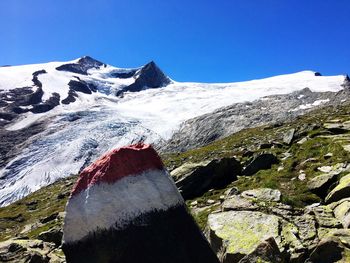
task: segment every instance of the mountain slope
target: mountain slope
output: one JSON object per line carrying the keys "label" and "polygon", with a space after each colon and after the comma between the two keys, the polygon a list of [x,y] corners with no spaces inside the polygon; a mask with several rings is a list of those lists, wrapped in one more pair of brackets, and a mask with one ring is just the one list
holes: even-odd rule
{"label": "mountain slope", "polygon": [[[170,171],[187,163],[193,163],[222,158],[234,158],[245,164],[256,154],[268,152],[277,156],[280,162],[269,169],[260,171],[252,176],[242,176],[224,187],[209,191],[193,200],[188,200],[187,203],[201,227],[205,227],[209,213],[230,200],[234,194],[224,194],[235,187],[240,191],[265,187],[279,189],[282,194],[282,205],[274,202],[264,202],[260,208],[255,207],[262,204],[258,201],[250,201],[248,209],[257,209],[267,214],[275,214],[282,211],[292,224],[301,224],[303,228],[292,228],[293,233],[301,233],[306,228],[305,234],[315,230],[303,221],[297,221],[298,217],[289,218],[291,211],[303,214],[303,209],[299,208],[321,200],[307,186],[313,179],[323,173],[319,168],[338,166],[348,161],[350,153],[343,148],[349,144],[349,119],[350,107],[348,103],[343,105],[335,107],[332,106],[314,110],[301,117],[277,127],[273,126],[268,126],[246,129],[206,146],[180,153],[162,155],[165,165]],[[48,232],[60,234],[65,204],[73,183],[78,178],[74,176],[59,180],[53,184],[43,188],[8,206],[0,208],[0,241],[16,237],[20,240],[12,240],[11,242],[20,242],[22,238],[36,239],[37,238],[50,242],[44,234]],[[295,129],[296,133],[292,145],[282,144],[284,135],[289,129]],[[327,229],[317,224],[317,230],[313,239],[335,229],[328,225]],[[342,131],[329,128],[330,123],[334,125],[347,124],[346,129]],[[320,214],[325,222],[329,222],[328,214]],[[304,138],[309,138],[303,144],[297,143]],[[303,237],[297,235],[292,240],[297,241]],[[273,141],[269,148],[261,147]],[[241,240],[234,237],[235,242],[242,242]],[[55,252],[60,255],[64,259],[59,250]],[[300,176],[301,171],[307,176]],[[334,132],[344,132],[341,134],[334,134]],[[302,252],[309,254],[312,250]],[[311,207],[304,209],[308,211]],[[286,250],[286,254],[291,252]]]}
{"label": "mountain slope", "polygon": [[[343,89],[344,76],[321,76],[310,71],[244,82],[219,84],[191,83],[182,83],[171,80],[152,62],[142,67],[133,69],[121,69],[102,63],[87,56],[73,61],[0,68],[0,136],[1,142],[0,179],[0,206],[7,205],[34,191],[59,179],[77,172],[107,150],[133,142],[144,141],[148,143],[160,144],[168,140],[184,121],[236,103],[251,102],[269,95],[286,94],[307,88],[315,92],[337,92]],[[308,100],[311,104],[317,102]]]}

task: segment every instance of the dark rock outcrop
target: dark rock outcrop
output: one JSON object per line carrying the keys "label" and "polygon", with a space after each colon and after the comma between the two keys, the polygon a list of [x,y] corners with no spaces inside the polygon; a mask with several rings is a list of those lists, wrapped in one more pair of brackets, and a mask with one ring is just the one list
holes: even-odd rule
{"label": "dark rock outcrop", "polygon": [[273,164],[277,164],[278,162],[278,160],[276,156],[270,153],[264,153],[257,156],[250,162],[249,162],[243,170],[242,173],[243,175],[250,176],[256,173],[261,170],[263,170],[270,169]]}
{"label": "dark rock outcrop", "polygon": [[221,188],[236,180],[237,176],[241,174],[241,170],[242,168],[240,164],[236,159],[232,158],[224,158],[215,160],[207,161],[200,163],[191,163],[183,165],[171,172],[172,177],[176,180],[176,185],[180,191],[184,199],[189,199],[200,196],[210,189],[214,188]]}
{"label": "dark rock outcrop", "polygon": [[120,96],[125,92],[135,92],[140,91],[147,88],[157,88],[162,87],[167,85],[171,82],[169,78],[162,72],[156,64],[152,61],[144,66],[134,75],[135,81],[135,82],[130,85],[125,87],[121,90],[118,91],[116,95]]}
{"label": "dark rock outcrop", "polygon": [[126,78],[130,78],[134,76],[137,71],[137,69],[132,69],[130,70],[121,71],[119,70],[120,71],[110,73],[111,76],[117,78],[125,79]]}
{"label": "dark rock outcrop", "polygon": [[61,244],[63,233],[61,228],[55,227],[56,228],[52,228],[39,234],[38,238],[46,242],[54,243],[56,246],[57,247],[61,245]]}
{"label": "dark rock outcrop", "polygon": [[89,74],[86,72],[90,69],[95,68],[100,68],[100,67],[105,65],[105,64],[88,56],[85,56],[80,59],[79,59],[77,63],[74,63],[64,64],[56,68],[56,70],[61,71],[66,71],[79,74],[85,75]]}
{"label": "dark rock outcrop", "polygon": [[276,243],[275,239],[271,237],[266,240],[259,245],[251,254],[247,255],[238,262],[241,263],[257,263],[261,262],[272,263],[279,263],[283,262],[283,258],[281,253]]}

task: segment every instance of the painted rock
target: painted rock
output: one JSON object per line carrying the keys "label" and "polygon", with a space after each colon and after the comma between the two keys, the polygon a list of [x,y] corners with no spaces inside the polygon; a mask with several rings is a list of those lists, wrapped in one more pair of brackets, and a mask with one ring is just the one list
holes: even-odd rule
{"label": "painted rock", "polygon": [[103,156],[81,172],[78,180],[73,189],[66,207],[66,213],[62,248],[66,256],[67,262],[106,262],[127,263],[146,262],[192,263],[196,262],[207,263],[218,262],[217,258],[186,208],[183,200],[157,153],[151,146],[143,144],[137,144],[113,150]]}

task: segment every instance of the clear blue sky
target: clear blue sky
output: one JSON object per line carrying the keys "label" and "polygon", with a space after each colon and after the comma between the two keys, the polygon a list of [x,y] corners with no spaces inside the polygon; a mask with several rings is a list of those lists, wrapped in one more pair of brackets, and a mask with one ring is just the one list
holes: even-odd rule
{"label": "clear blue sky", "polygon": [[245,80],[310,69],[321,72],[326,75],[350,73],[350,0],[344,0],[179,0],[81,0],[0,0],[0,65],[10,65],[69,60],[85,55],[89,55],[106,63],[121,67],[136,67],[153,60],[172,78],[179,81],[223,82]]}

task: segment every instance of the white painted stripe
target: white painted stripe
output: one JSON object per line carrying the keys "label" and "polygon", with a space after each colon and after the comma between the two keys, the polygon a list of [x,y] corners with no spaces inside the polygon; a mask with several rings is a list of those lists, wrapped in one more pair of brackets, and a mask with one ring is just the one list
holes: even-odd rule
{"label": "white painted stripe", "polygon": [[66,214],[64,226],[64,234],[63,241],[69,243],[77,241],[88,235],[88,233],[101,229],[108,229],[112,227],[122,229],[136,217],[148,212],[156,210],[163,211],[167,209],[184,203],[184,201],[167,171],[150,170],[138,175],[125,177],[112,184],[102,183],[92,186],[72,197],[69,201],[66,208]]}

